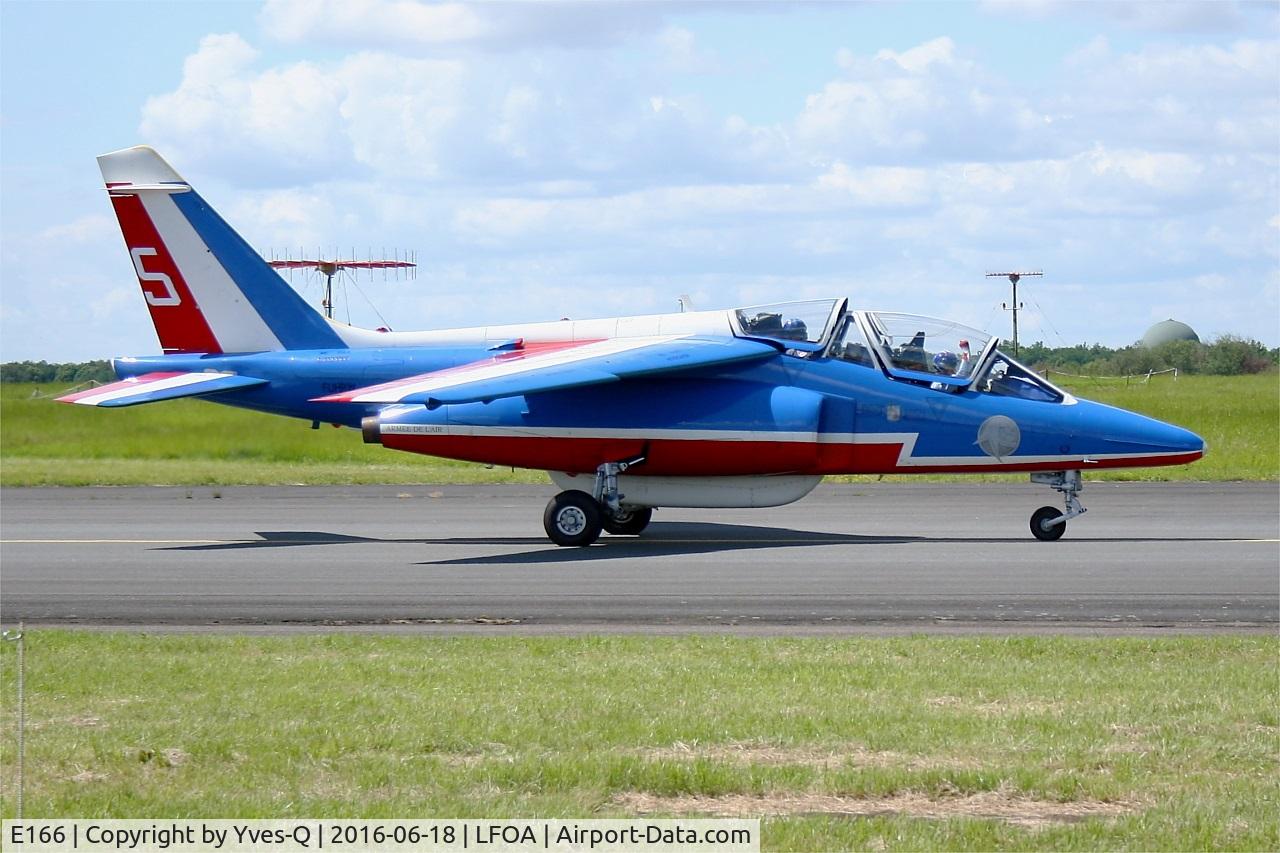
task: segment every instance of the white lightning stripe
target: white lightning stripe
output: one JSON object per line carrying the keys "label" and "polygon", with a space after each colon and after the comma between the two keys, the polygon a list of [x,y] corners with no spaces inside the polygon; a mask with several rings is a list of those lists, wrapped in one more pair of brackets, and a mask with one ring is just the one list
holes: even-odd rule
{"label": "white lightning stripe", "polygon": [[769,441],[781,443],[814,443],[818,440],[816,432],[728,430],[655,429],[617,429],[532,427],[526,428],[452,425],[383,424],[380,431],[384,434],[417,435],[441,435],[479,437],[516,437],[594,439],[614,439],[711,440],[731,442],[758,441]]}
{"label": "white lightning stripe", "polygon": [[495,379],[502,379],[538,370],[621,353],[678,340],[684,336],[652,336],[637,338],[605,340],[540,354],[534,353],[523,358],[479,364],[475,368],[464,366],[438,376],[428,376],[419,380],[351,397],[350,402],[397,402],[411,395],[428,393],[472,383]]}
{"label": "white lightning stripe", "polygon": [[1156,452],[1097,454],[1022,456],[1015,456],[998,459],[986,456],[949,456],[900,458],[898,464],[902,467],[941,466],[1014,466],[1026,464],[1053,463],[1080,469],[1086,472],[1093,466],[1085,459],[1098,461],[1111,460],[1149,460],[1182,456],[1195,451],[1161,451]]}
{"label": "white lightning stripe", "polygon": [[222,265],[209,250],[203,239],[179,209],[170,195],[145,193],[139,196],[154,226],[223,351],[228,352],[280,351],[285,348]]}
{"label": "white lightning stripe", "polygon": [[998,459],[987,456],[935,456],[913,457],[918,433],[823,433],[794,431],[740,430],[575,428],[571,427],[500,427],[463,425],[403,424],[386,423],[381,426],[381,433],[391,435],[436,435],[440,436],[581,439],[616,439],[694,441],[801,443],[871,445],[902,445],[896,465],[902,467],[952,465],[956,466],[999,465],[1010,466],[1043,463],[1062,463],[1088,470],[1089,466],[1082,458],[1101,460],[1118,459],[1153,459],[1185,455],[1188,451],[1099,454],[1083,454],[1075,456],[1021,456]]}
{"label": "white lightning stripe", "polygon": [[151,392],[199,384],[225,378],[232,374],[214,373],[189,373],[158,380],[138,381],[123,380],[128,384],[124,387],[118,387],[108,391],[74,400],[74,404],[95,406],[107,402],[119,399],[132,397]]}

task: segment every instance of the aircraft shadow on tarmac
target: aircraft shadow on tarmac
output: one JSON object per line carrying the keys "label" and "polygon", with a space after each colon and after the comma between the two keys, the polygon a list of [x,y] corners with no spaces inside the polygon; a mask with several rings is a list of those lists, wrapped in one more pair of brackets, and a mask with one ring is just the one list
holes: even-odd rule
{"label": "aircraft shadow on tarmac", "polygon": [[500,537],[396,538],[365,537],[318,531],[258,531],[259,539],[166,547],[158,550],[217,552],[250,549],[352,544],[404,544],[462,546],[534,546],[530,551],[423,562],[419,565],[514,564],[559,563],[574,561],[699,554],[751,549],[780,548],[849,544],[896,544],[925,541],[922,537],[872,536],[806,531],[780,528],[712,523],[669,522],[652,524],[643,536],[604,536],[589,548],[564,548],[553,546],[544,537]]}
{"label": "aircraft shadow on tarmac", "polygon": [[[500,537],[398,538],[366,537],[319,531],[259,531],[259,539],[168,547],[157,550],[196,551],[230,551],[248,549],[355,544],[388,544],[509,547],[533,546],[526,551],[421,562],[417,565],[541,564],[699,554],[765,549],[837,545],[879,545],[928,543],[1037,545],[1028,537],[886,536],[846,534],[708,522],[656,522],[641,536],[605,536],[588,548],[555,548],[543,537]],[[1167,537],[1124,537],[1099,539],[1066,539],[1043,547],[1063,547],[1075,543],[1116,543],[1169,542]]]}
{"label": "aircraft shadow on tarmac", "polygon": [[431,540],[435,543],[458,545],[533,544],[541,547],[525,552],[419,562],[419,565],[475,565],[556,563],[718,553],[734,551],[835,545],[896,544],[923,541],[920,537],[878,536],[857,535],[718,523],[669,522],[652,524],[642,536],[605,536],[588,548],[547,547],[546,539],[499,539],[487,538]]}

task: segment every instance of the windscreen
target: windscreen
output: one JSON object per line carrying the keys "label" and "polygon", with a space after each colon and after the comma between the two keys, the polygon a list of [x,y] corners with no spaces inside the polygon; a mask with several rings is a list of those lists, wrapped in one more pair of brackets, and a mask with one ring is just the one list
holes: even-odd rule
{"label": "windscreen", "polygon": [[815,344],[822,340],[837,300],[815,300],[815,301],[783,303],[737,309],[735,313],[744,336],[769,338],[781,341],[791,341]]}
{"label": "windscreen", "polygon": [[1000,396],[1008,396],[1044,402],[1063,402],[1068,396],[1030,369],[1012,359],[1000,351],[996,349],[989,369],[985,370],[975,386],[979,391]]}
{"label": "windscreen", "polygon": [[984,351],[993,338],[989,334],[955,322],[914,315],[875,312],[867,314],[873,333],[879,338],[873,342],[891,369],[933,376],[970,380]]}

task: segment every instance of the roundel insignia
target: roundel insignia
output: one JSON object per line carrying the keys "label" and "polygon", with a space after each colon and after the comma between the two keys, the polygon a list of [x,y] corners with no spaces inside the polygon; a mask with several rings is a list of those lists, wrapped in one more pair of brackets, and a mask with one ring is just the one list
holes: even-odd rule
{"label": "roundel insignia", "polygon": [[1015,452],[1020,444],[1021,437],[1019,428],[1015,421],[1005,415],[995,415],[988,418],[980,425],[977,435],[977,444],[988,455],[1001,460]]}

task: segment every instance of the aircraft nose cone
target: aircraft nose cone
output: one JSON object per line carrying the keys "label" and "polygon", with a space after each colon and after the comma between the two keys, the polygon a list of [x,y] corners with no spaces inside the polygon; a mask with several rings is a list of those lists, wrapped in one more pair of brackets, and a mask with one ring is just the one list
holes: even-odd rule
{"label": "aircraft nose cone", "polygon": [[1203,455],[1206,449],[1206,444],[1203,438],[1189,430],[1169,424],[1163,424],[1169,431],[1170,435],[1169,439],[1176,448],[1185,452],[1195,452]]}
{"label": "aircraft nose cone", "polygon": [[1190,462],[1201,457],[1205,451],[1205,442],[1198,434],[1184,428],[1129,411],[1087,401],[1079,401],[1085,408],[1085,438],[1087,443],[1096,443],[1096,453],[1111,455],[1121,454],[1138,456],[1157,455],[1167,457],[1166,465]]}

